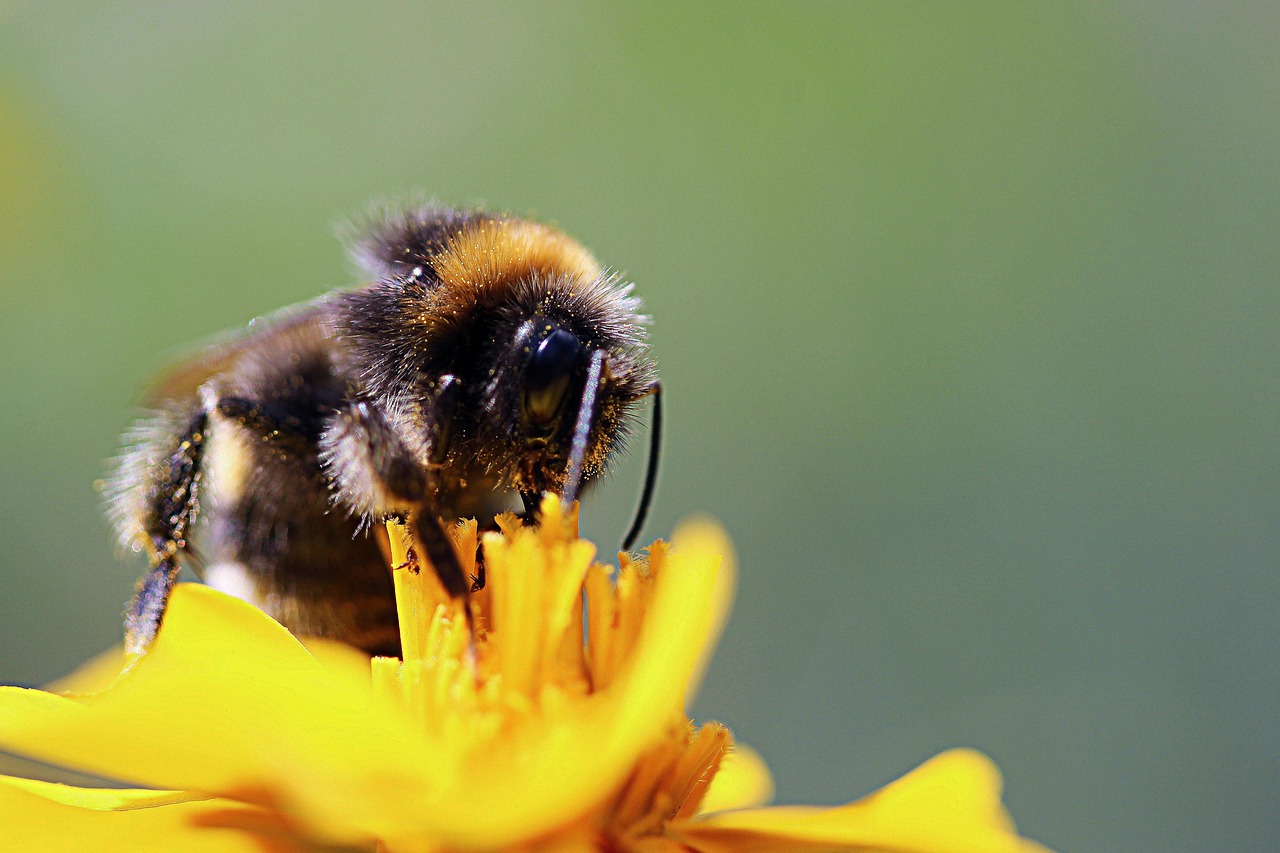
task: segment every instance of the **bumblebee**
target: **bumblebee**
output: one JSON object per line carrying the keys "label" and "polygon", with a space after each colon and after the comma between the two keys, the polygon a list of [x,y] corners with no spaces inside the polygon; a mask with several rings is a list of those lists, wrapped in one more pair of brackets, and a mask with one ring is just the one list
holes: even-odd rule
{"label": "bumblebee", "polygon": [[639,508],[622,548],[637,537],[653,493],[661,423],[660,388],[633,286],[605,268],[580,244],[549,226],[509,216],[428,206],[384,210],[347,230],[351,253],[373,281],[249,323],[248,330],[210,347],[161,378],[149,397],[155,410],[132,428],[108,486],[109,511],[122,544],[151,560],[126,615],[127,649],[142,653],[157,633],[181,565],[189,565],[210,584],[259,605],[295,633],[334,638],[376,654],[399,654],[393,585],[375,522],[402,518],[450,594],[462,598],[484,579],[465,576],[445,529],[459,518],[477,517],[483,526],[519,496],[529,517],[548,490],[571,503],[625,443],[643,397],[654,396],[649,465]]}

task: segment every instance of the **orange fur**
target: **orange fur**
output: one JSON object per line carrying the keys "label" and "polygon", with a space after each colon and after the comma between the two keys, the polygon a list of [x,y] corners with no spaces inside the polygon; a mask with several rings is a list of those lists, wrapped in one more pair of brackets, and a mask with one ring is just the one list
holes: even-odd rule
{"label": "orange fur", "polygon": [[483,220],[457,234],[431,263],[449,296],[464,302],[489,302],[503,297],[506,289],[535,275],[546,277],[564,277],[586,284],[602,275],[602,268],[592,254],[575,241],[561,233],[541,224],[515,219]]}

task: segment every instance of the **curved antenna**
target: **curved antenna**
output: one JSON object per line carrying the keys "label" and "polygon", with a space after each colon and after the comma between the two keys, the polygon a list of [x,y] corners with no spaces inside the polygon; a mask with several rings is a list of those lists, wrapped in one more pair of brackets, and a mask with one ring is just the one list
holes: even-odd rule
{"label": "curved antenna", "polygon": [[662,415],[662,388],[660,382],[654,382],[646,392],[654,397],[650,435],[650,440],[645,479],[640,501],[635,512],[631,526],[623,540],[621,550],[629,551],[641,532],[645,523],[656,487],[657,476],[661,451]]}
{"label": "curved antenna", "polygon": [[566,509],[571,508],[581,488],[585,457],[591,428],[595,419],[596,404],[602,381],[605,353],[604,349],[593,351],[573,432],[570,450],[570,458],[562,494],[562,501]]}

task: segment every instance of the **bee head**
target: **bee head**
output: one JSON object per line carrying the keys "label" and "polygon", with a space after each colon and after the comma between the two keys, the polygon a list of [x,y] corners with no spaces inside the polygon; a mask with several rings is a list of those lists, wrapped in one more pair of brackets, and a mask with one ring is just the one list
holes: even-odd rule
{"label": "bee head", "polygon": [[[607,459],[620,442],[630,404],[638,395],[624,374],[635,371],[627,367],[625,352],[615,356],[596,331],[569,312],[554,310],[556,300],[544,300],[530,317],[517,310],[497,312],[505,316],[489,334],[479,336],[491,344],[471,364],[481,369],[472,371],[471,384],[480,394],[470,396],[467,413],[458,413],[470,438],[468,452],[488,466],[508,472],[508,487],[525,492],[564,492],[577,445],[579,477],[588,481],[602,473]],[[546,293],[564,293],[553,284]]]}
{"label": "bee head", "polygon": [[394,417],[397,433],[446,475],[471,481],[483,478],[502,490],[564,493],[575,457],[581,483],[601,475],[611,453],[622,446],[634,405],[656,379],[645,335],[646,322],[628,284],[602,268],[584,248],[556,230],[522,220],[474,214],[463,220],[417,210],[377,224],[356,253],[380,280],[346,295],[335,331],[345,342],[365,388]]}

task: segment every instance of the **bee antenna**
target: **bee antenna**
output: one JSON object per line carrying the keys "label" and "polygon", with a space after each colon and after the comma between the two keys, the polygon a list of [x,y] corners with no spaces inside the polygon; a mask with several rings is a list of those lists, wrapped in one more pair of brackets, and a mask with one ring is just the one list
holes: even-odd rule
{"label": "bee antenna", "polygon": [[662,388],[660,382],[654,382],[646,392],[654,396],[650,434],[650,440],[644,484],[640,500],[634,515],[632,523],[622,543],[621,550],[629,551],[641,532],[645,523],[655,490],[661,452],[662,414]]}
{"label": "bee antenna", "polygon": [[571,508],[581,488],[583,472],[590,431],[594,420],[597,400],[602,381],[605,354],[605,350],[595,350],[592,354],[573,432],[571,445],[569,466],[566,473],[562,499],[566,509]]}

